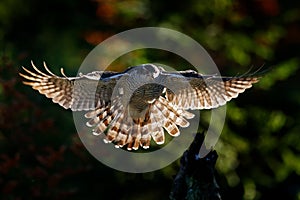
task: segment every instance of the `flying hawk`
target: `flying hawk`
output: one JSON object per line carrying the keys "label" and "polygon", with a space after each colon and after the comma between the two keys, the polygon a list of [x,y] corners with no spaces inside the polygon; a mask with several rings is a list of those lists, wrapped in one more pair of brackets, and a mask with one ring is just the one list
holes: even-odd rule
{"label": "flying hawk", "polygon": [[113,142],[117,148],[126,146],[128,150],[132,149],[137,150],[140,146],[146,149],[149,148],[151,138],[158,144],[163,144],[165,140],[164,129],[172,136],[178,136],[180,132],[178,127],[189,127],[188,119],[194,118],[194,114],[187,110],[204,109],[212,109],[223,105],[243,92],[254,83],[258,82],[259,78],[255,73],[232,77],[225,77],[214,75],[203,75],[192,70],[168,72],[161,67],[153,64],[144,64],[129,68],[123,72],[101,71],[96,71],[86,74],[80,74],[76,77],[67,77],[61,68],[62,76],[58,76],[52,73],[44,63],[45,72],[40,71],[32,62],[33,72],[23,67],[25,73],[19,74],[26,79],[23,83],[30,86],[66,109],[70,109],[73,111],[87,111],[85,117],[89,119],[85,125],[93,128],[93,135],[106,134],[104,142],[108,143]]}

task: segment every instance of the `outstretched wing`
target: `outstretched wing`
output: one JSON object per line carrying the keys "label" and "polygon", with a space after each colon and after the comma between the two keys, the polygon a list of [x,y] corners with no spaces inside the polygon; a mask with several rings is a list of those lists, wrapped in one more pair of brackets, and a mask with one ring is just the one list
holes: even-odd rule
{"label": "outstretched wing", "polygon": [[191,70],[186,71],[176,72],[164,72],[165,78],[166,83],[172,82],[172,88],[168,88],[166,92],[166,97],[168,101],[175,105],[180,109],[209,109],[218,107],[223,105],[227,102],[236,97],[247,89],[251,87],[253,83],[259,82],[259,76],[254,74],[246,74],[241,76],[233,77],[226,77],[211,75],[203,75]]}
{"label": "outstretched wing", "polygon": [[47,67],[44,62],[44,67],[47,73],[45,73],[36,68],[32,62],[32,66],[35,71],[31,71],[23,67],[23,68],[26,73],[21,73],[19,74],[27,80],[22,83],[30,86],[34,89],[45,95],[46,97],[51,98],[54,103],[57,103],[66,109],[70,109],[74,111],[88,110],[92,110],[97,107],[101,107],[108,104],[117,80],[123,74],[114,72],[105,72],[99,71],[90,73],[85,75],[81,75],[77,77],[67,77],[64,73],[62,68],[60,73],[64,76],[58,76],[52,73]]}

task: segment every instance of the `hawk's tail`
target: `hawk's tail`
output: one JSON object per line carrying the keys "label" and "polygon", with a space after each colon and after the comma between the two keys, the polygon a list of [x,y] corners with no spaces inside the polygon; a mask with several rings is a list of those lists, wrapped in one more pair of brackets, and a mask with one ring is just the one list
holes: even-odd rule
{"label": "hawk's tail", "polygon": [[87,122],[87,126],[94,127],[93,133],[96,135],[103,133],[107,134],[104,140],[107,143],[114,142],[116,147],[119,148],[127,145],[127,150],[137,150],[140,146],[145,149],[149,148],[152,137],[156,144],[163,144],[165,141],[164,129],[172,136],[177,137],[180,133],[178,126],[183,127],[189,126],[187,119],[193,118],[194,114],[188,112],[183,110],[178,110],[164,98],[159,96],[159,99],[150,105],[145,117],[144,120],[137,119],[137,120],[131,118],[123,107],[121,103],[115,102],[113,106],[109,105],[105,107],[97,109],[86,114],[85,117],[92,118]]}

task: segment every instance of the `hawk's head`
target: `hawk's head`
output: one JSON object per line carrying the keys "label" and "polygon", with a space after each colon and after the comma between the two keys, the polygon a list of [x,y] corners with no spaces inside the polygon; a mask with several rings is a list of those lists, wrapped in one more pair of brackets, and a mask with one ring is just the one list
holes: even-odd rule
{"label": "hawk's head", "polygon": [[137,67],[136,69],[138,70],[138,74],[142,74],[150,77],[154,79],[160,75],[161,71],[161,69],[157,66],[153,64],[142,64],[142,65]]}

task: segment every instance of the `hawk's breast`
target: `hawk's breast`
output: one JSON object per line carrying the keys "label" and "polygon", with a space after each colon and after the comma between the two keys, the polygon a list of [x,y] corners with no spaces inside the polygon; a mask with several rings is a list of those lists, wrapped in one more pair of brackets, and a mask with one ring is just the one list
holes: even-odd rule
{"label": "hawk's breast", "polygon": [[154,83],[149,83],[151,84],[146,84],[140,87],[136,90],[133,93],[130,99],[129,104],[129,110],[130,114],[133,119],[141,118],[145,118],[146,113],[149,109],[150,105],[156,101],[162,94],[164,89],[164,86]]}

